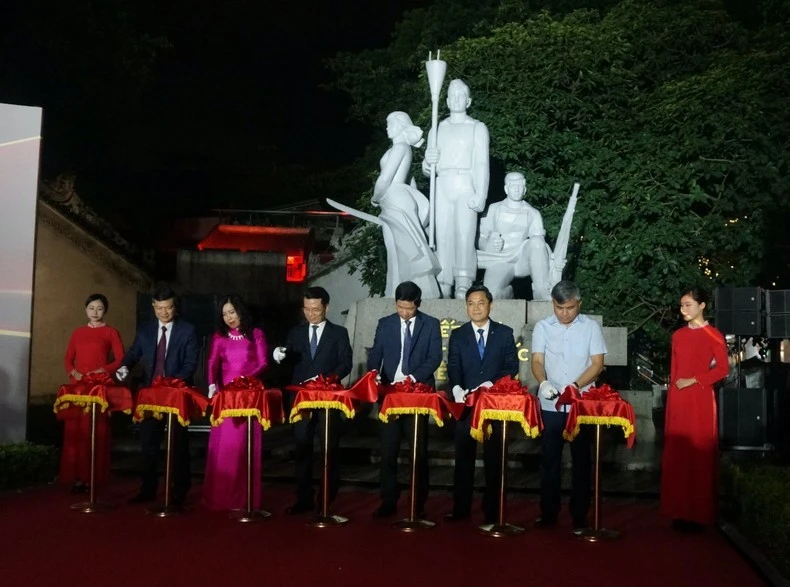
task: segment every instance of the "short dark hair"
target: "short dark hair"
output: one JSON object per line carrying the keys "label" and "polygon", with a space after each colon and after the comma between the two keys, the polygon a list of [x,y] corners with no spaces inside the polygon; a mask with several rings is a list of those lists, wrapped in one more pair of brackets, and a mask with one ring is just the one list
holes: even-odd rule
{"label": "short dark hair", "polygon": [[483,292],[490,304],[493,300],[493,296],[489,289],[485,286],[481,284],[472,284],[466,292],[465,296],[465,300],[468,300],[471,294],[477,292]]}
{"label": "short dark hair", "polygon": [[330,302],[330,298],[329,294],[325,288],[318,286],[313,286],[307,288],[304,293],[304,299],[320,299],[323,306],[327,306]]}
{"label": "short dark hair", "polygon": [[95,301],[101,301],[104,307],[106,313],[109,309],[109,304],[107,298],[103,294],[97,293],[93,293],[86,298],[85,305],[86,309],[88,305]]}
{"label": "short dark hair", "polygon": [[551,299],[558,303],[563,304],[573,299],[581,301],[581,295],[579,287],[575,282],[568,280],[563,280],[554,285],[551,291]]}
{"label": "short dark hair", "polygon": [[168,284],[161,283],[156,285],[152,291],[151,296],[153,301],[163,301],[176,298],[176,294],[172,287]]}
{"label": "short dark hair", "polygon": [[238,329],[241,334],[251,340],[252,338],[252,317],[248,307],[242,298],[237,294],[229,294],[222,297],[218,304],[218,330],[220,334],[227,337],[229,333],[229,328],[223,318],[223,309],[226,304],[231,304],[235,310],[239,320],[240,324]]}
{"label": "short dark hair", "polygon": [[709,300],[709,296],[706,290],[699,287],[689,287],[681,292],[680,297],[681,298],[688,296],[692,297],[696,302],[700,304],[705,303],[707,307]]}
{"label": "short dark hair", "polygon": [[396,287],[395,294],[395,300],[400,301],[413,302],[417,308],[419,307],[421,302],[421,296],[422,292],[420,287],[412,281],[406,281],[401,283]]}

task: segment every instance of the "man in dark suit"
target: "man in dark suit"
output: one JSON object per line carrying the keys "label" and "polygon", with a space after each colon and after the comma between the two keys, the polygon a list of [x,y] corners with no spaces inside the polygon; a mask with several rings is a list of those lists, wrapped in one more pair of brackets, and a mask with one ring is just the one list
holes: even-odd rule
{"label": "man in dark suit", "polygon": [[[434,373],[441,363],[442,353],[440,329],[438,320],[419,311],[422,290],[413,282],[408,281],[398,285],[395,292],[395,302],[396,312],[379,320],[376,331],[373,346],[368,355],[367,370],[377,369],[384,384],[397,383],[407,378],[419,383],[435,386]],[[403,417],[381,424],[381,465],[380,474],[382,502],[375,515],[383,518],[396,514],[399,491],[397,480],[397,464],[402,436],[406,436],[413,452],[414,418]],[[417,450],[418,469],[417,473],[415,503],[419,518],[424,518],[424,506],[427,498],[429,484],[427,415],[419,415],[421,433]]]}
{"label": "man in dark suit", "polygon": [[[318,377],[336,375],[341,379],[350,374],[352,363],[352,351],[347,330],[327,320],[326,315],[330,299],[327,291],[321,287],[310,287],[305,292],[303,302],[303,313],[308,323],[293,328],[288,334],[285,347],[276,347],[272,357],[279,363],[287,358],[295,363],[290,383],[298,384]],[[297,485],[296,502],[287,509],[287,513],[296,514],[314,510],[315,506],[312,475],[315,431],[319,425],[323,428],[326,424],[324,410],[314,410],[310,418],[299,420],[293,427],[296,441],[295,472]],[[339,486],[339,469],[336,463],[338,452],[341,419],[337,410],[330,410],[330,437],[328,446],[330,502],[334,500]],[[323,432],[320,436],[323,450]]]}
{"label": "man in dark suit", "polygon": [[[492,306],[492,294],[484,285],[473,285],[466,293],[467,313],[471,321],[451,332],[447,362],[449,382],[456,402],[463,402],[466,395],[479,387],[490,387],[498,378],[515,376],[518,371],[518,358],[512,328],[489,319]],[[452,512],[445,517],[446,521],[459,521],[470,517],[473,492],[476,451],[476,441],[470,436],[471,422],[471,409],[467,408],[457,424],[455,434],[454,504]],[[484,463],[486,483],[483,500],[483,510],[486,525],[494,523],[498,512],[498,498],[501,470],[500,463],[501,423],[494,422],[492,436],[484,442]]]}
{"label": "man in dark suit", "polygon": [[[199,347],[195,329],[193,325],[177,317],[176,296],[170,286],[160,286],[152,294],[152,305],[157,319],[146,323],[139,327],[132,345],[125,355],[116,376],[121,380],[125,379],[131,367],[138,363],[142,365],[144,374],[141,386],[149,386],[156,376],[175,377],[190,382],[198,365]],[[141,422],[139,428],[143,459],[142,484],[138,495],[130,499],[130,503],[141,503],[154,500],[157,492],[157,464],[166,421],[148,417]],[[176,423],[173,432],[174,436],[173,471],[174,477],[172,503],[177,506],[183,503],[191,484],[190,456],[188,434],[186,428]]]}

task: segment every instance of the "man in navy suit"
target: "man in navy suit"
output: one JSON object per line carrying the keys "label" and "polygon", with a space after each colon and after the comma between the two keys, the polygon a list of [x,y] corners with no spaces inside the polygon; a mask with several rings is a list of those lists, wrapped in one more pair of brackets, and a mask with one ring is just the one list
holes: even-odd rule
{"label": "man in navy suit", "polygon": [[[132,345],[125,355],[117,373],[118,379],[125,379],[131,367],[138,363],[143,366],[144,376],[140,386],[149,386],[155,377],[162,376],[179,378],[189,383],[198,365],[199,347],[194,325],[177,318],[176,297],[170,286],[160,286],[152,294],[152,304],[157,320],[148,322],[139,327]],[[154,500],[157,492],[157,464],[166,421],[148,417],[141,422],[139,428],[143,459],[142,484],[138,495],[130,499],[130,503],[141,503]],[[191,476],[188,434],[186,428],[177,424],[173,430],[174,438],[173,469],[174,477],[172,501],[174,505],[183,504],[191,484]]]}
{"label": "man in navy suit", "polygon": [[[398,285],[395,292],[395,302],[396,312],[379,320],[376,331],[373,346],[368,355],[367,370],[379,370],[382,383],[387,384],[400,382],[408,378],[415,382],[435,386],[434,373],[441,363],[442,353],[440,329],[438,320],[419,311],[422,290],[413,282],[407,281]],[[410,417],[403,417],[381,424],[381,465],[380,474],[382,502],[375,515],[384,518],[396,514],[399,491],[397,480],[397,464],[402,436],[406,436],[410,445],[413,441],[414,419]],[[417,473],[415,502],[418,518],[424,518],[424,506],[427,499],[429,483],[427,415],[419,415],[422,432],[417,450],[418,469]]]}
{"label": "man in navy suit", "polygon": [[[352,352],[347,329],[327,320],[326,315],[330,299],[328,292],[323,287],[310,287],[304,292],[303,311],[307,323],[293,328],[289,333],[284,347],[277,347],[272,356],[278,364],[287,358],[295,362],[291,379],[291,384],[298,384],[321,376],[337,375],[341,380],[350,373],[352,364]],[[296,441],[295,472],[297,485],[296,502],[286,510],[290,515],[315,510],[312,475],[315,431],[318,426],[325,427],[325,410],[313,410],[311,417],[296,422],[293,427]],[[328,451],[330,502],[334,500],[339,486],[339,469],[336,462],[338,453],[341,419],[337,410],[330,410],[330,434]],[[320,433],[320,438],[323,446],[324,433]]]}
{"label": "man in navy suit", "polygon": [[[463,402],[466,395],[480,387],[490,387],[498,378],[515,376],[518,371],[518,358],[512,328],[489,319],[492,306],[492,294],[484,285],[473,285],[466,293],[467,313],[471,321],[451,332],[447,362],[449,382],[456,402]],[[471,426],[471,409],[467,408],[457,424],[455,434],[454,503],[452,512],[444,518],[448,521],[459,521],[470,517],[473,492],[476,451],[476,442],[470,434]],[[502,430],[501,423],[493,422],[493,435],[484,442],[484,463],[486,483],[483,500],[483,510],[486,525],[494,523],[498,512],[498,497],[501,471],[499,450]]]}

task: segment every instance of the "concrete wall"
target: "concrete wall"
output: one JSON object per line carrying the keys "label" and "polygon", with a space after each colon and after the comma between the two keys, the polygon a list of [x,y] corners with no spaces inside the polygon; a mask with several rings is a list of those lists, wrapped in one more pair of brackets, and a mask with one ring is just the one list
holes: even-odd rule
{"label": "concrete wall", "polygon": [[345,324],[347,313],[357,301],[370,298],[370,289],[362,282],[361,274],[357,271],[352,274],[348,273],[348,264],[344,263],[310,281],[310,286],[322,286],[330,293],[330,305],[327,316],[330,321],[341,325]]}
{"label": "concrete wall", "polygon": [[147,276],[102,245],[49,205],[39,201],[34,284],[30,393],[30,403],[44,403],[52,401],[60,384],[69,382],[62,364],[71,331],[88,322],[84,312],[84,300],[92,293],[102,293],[108,298],[110,309],[106,322],[119,330],[125,349],[132,344],[136,323],[137,291],[149,288]]}

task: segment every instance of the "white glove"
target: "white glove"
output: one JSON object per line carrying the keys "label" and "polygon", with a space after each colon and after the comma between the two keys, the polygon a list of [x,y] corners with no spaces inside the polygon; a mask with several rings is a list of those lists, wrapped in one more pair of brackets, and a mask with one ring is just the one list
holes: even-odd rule
{"label": "white glove", "polygon": [[285,359],[286,355],[286,347],[279,346],[275,348],[273,352],[273,358],[275,362],[279,364]]}
{"label": "white glove", "polygon": [[124,366],[120,366],[116,372],[116,378],[120,381],[124,381],[128,375],[129,371],[128,367]]}
{"label": "white glove", "polygon": [[478,388],[482,388],[487,389],[493,386],[493,383],[490,381],[485,381],[478,386]]}
{"label": "white glove", "polygon": [[467,391],[459,386],[460,385],[455,385],[452,390],[452,393],[456,403],[464,403],[465,398]]}
{"label": "white glove", "polygon": [[217,390],[217,386],[214,384],[210,384],[208,388],[208,398],[210,399],[216,394]]}
{"label": "white glove", "polygon": [[539,389],[539,396],[544,399],[551,400],[560,396],[559,392],[553,384],[550,381],[546,380],[540,384]]}
{"label": "white glove", "polygon": [[378,384],[380,384],[382,380],[381,375],[378,371],[376,374],[375,382]]}

